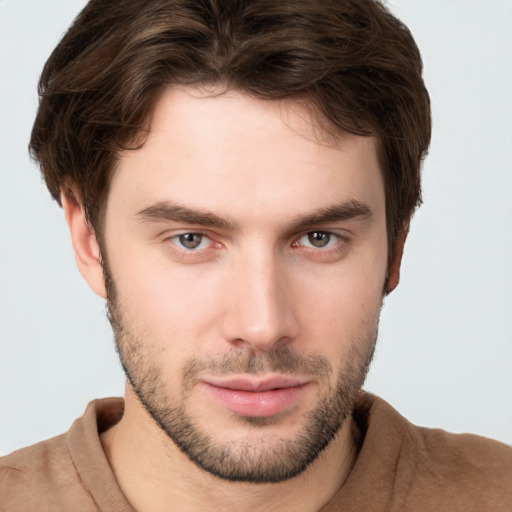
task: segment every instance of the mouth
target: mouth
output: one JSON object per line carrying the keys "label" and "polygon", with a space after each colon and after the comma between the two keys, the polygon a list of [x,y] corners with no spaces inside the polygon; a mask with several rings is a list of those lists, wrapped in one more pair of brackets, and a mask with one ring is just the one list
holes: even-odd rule
{"label": "mouth", "polygon": [[264,418],[274,416],[293,409],[297,404],[309,386],[310,380],[303,378],[278,375],[280,376],[254,377],[207,378],[200,383],[214,400],[219,405],[238,415]]}

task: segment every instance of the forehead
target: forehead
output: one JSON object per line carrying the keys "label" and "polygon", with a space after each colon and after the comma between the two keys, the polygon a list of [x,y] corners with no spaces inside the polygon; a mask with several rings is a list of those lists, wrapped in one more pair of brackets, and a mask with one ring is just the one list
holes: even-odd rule
{"label": "forehead", "polygon": [[194,87],[175,87],[165,90],[155,107],[147,140],[141,149],[123,152],[113,176],[109,201],[122,196],[125,203],[133,203],[133,208],[142,209],[152,203],[171,200],[214,211],[221,209],[234,216],[253,213],[256,217],[262,213],[299,214],[304,210],[351,199],[374,203],[373,209],[383,207],[384,188],[378,160],[375,138],[340,133],[335,136],[325,131],[309,109],[297,101],[265,101],[234,91],[219,93]]}

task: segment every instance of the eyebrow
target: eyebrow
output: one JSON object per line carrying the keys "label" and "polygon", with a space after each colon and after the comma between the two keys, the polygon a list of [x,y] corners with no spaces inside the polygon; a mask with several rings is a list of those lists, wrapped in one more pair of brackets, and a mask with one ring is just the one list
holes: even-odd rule
{"label": "eyebrow", "polygon": [[292,224],[294,230],[299,231],[312,226],[333,222],[337,222],[346,221],[354,219],[363,220],[368,220],[372,217],[373,212],[369,205],[358,200],[352,199],[316,211],[309,215],[305,216],[298,216]]}
{"label": "eyebrow", "polygon": [[161,222],[169,221],[180,222],[228,230],[235,230],[237,227],[236,223],[227,220],[212,213],[199,209],[191,209],[169,201],[159,202],[138,212],[136,216],[146,221]]}
{"label": "eyebrow", "polygon": [[[239,227],[238,223],[226,219],[210,212],[200,209],[193,209],[168,201],[161,201],[138,212],[136,216],[144,221],[155,222],[180,222],[233,231]],[[297,231],[313,226],[330,222],[337,222],[355,219],[369,219],[373,214],[369,204],[353,199],[321,209],[305,216],[298,215],[291,223],[291,229]]]}

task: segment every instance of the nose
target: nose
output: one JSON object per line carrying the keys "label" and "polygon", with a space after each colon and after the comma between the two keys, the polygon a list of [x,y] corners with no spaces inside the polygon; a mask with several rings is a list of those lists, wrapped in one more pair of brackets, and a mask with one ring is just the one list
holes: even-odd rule
{"label": "nose", "polygon": [[298,322],[294,312],[294,306],[291,274],[285,270],[286,264],[279,260],[279,256],[258,254],[254,253],[241,258],[231,267],[228,286],[223,300],[226,307],[223,322],[223,331],[224,339],[236,347],[249,346],[256,351],[268,351],[279,345],[287,344],[298,336]]}

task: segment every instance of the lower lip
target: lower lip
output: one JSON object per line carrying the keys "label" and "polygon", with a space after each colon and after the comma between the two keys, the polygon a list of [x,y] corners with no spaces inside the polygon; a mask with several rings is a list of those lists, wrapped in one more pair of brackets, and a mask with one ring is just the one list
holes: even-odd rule
{"label": "lower lip", "polygon": [[218,387],[207,383],[203,383],[206,388],[216,401],[231,411],[239,415],[255,417],[271,417],[290,409],[304,392],[307,386],[306,384],[290,387],[282,388],[266,391],[253,391],[237,390],[226,388]]}

